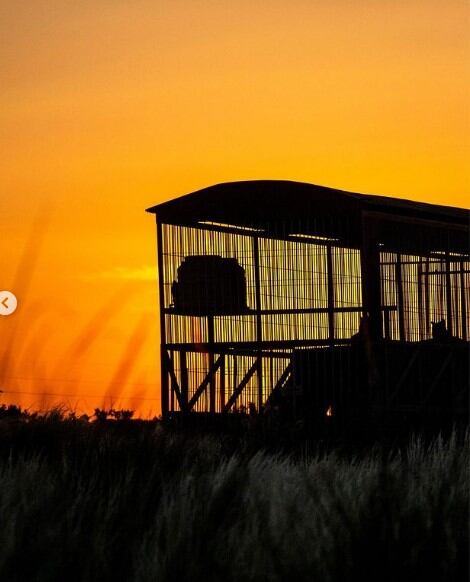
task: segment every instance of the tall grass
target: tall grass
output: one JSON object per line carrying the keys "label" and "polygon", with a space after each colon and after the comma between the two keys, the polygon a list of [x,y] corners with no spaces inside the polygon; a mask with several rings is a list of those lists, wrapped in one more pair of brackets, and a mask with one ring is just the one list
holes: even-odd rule
{"label": "tall grass", "polygon": [[[68,316],[67,301],[52,302],[48,299],[35,297],[31,292],[48,228],[50,209],[42,208],[33,221],[29,234],[19,258],[15,274],[1,284],[19,296],[19,306],[14,315],[2,322],[0,349],[0,392],[2,396],[2,403],[26,405],[31,410],[46,410],[53,406],[62,405],[81,410],[89,414],[95,406],[109,407],[124,402],[138,412],[149,417],[152,411],[149,404],[146,411],[141,409],[145,401],[157,403],[156,393],[157,382],[150,398],[145,398],[145,390],[137,391],[136,365],[145,347],[152,320],[151,314],[146,310],[138,322],[128,322],[130,334],[122,352],[116,356],[115,365],[111,367],[108,381],[103,383],[84,376],[83,371],[87,369],[88,357],[95,352],[95,358],[101,358],[100,345],[103,335],[110,332],[110,325],[136,295],[136,283],[132,280],[117,284],[117,288],[93,313],[84,315],[81,322],[69,321],[74,327],[67,329]],[[59,328],[62,345],[55,345],[53,359],[47,357],[44,352],[50,347],[48,329],[44,319],[58,322],[50,316],[66,313],[66,317],[60,317],[66,323]],[[99,392],[85,388],[85,384],[99,386]],[[64,383],[73,386],[72,394],[64,388]],[[146,385],[145,378],[139,384]],[[119,337],[115,345],[119,347]]]}
{"label": "tall grass", "polygon": [[223,436],[204,437],[171,432],[158,423],[129,422],[87,423],[74,420],[65,421],[52,417],[28,422],[0,422],[0,579],[13,581],[114,580],[158,581],[367,580],[467,580],[469,437],[437,438],[429,443],[415,436],[404,449],[388,452],[375,447],[357,457],[331,452],[295,458],[286,454],[270,454],[231,443]]}

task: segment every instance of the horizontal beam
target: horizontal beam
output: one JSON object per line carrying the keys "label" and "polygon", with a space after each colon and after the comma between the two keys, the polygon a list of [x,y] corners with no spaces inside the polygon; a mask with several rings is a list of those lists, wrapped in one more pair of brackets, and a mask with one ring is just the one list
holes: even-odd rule
{"label": "horizontal beam", "polygon": [[[211,349],[211,353],[218,354],[222,354],[228,356],[254,356],[252,349],[239,349],[232,347],[231,348]],[[191,344],[193,348],[189,350],[186,346],[190,344],[172,344],[164,347],[171,352],[177,352],[184,351],[192,353],[206,353],[208,352],[200,349],[200,344]],[[259,353],[258,351],[255,355],[259,355],[264,358],[281,359],[289,359],[292,355],[292,351],[277,351],[264,350]]]}
{"label": "horizontal beam", "polygon": [[[234,354],[236,349],[245,351],[246,352],[234,355],[252,355],[253,351],[263,350],[286,349],[293,349],[303,347],[326,347],[331,345],[330,339],[326,338],[319,340],[284,340],[266,341],[258,342],[254,341],[240,342],[221,342],[207,343],[170,343],[163,346],[170,351],[183,351],[206,353],[226,353],[228,356]],[[334,339],[334,345],[350,345],[352,339],[348,338],[346,339]]]}
{"label": "horizontal beam", "polygon": [[469,274],[470,270],[452,270],[432,271],[427,271],[423,270],[422,274],[423,278],[425,276],[437,276],[457,274]]}
{"label": "horizontal beam", "polygon": [[[270,220],[265,226],[269,229],[264,229],[262,225],[256,226],[244,225],[222,226],[218,225],[204,224],[182,220],[183,221],[168,221],[161,223],[170,226],[196,229],[205,231],[225,233],[252,238],[257,237],[267,239],[289,242],[298,242],[311,245],[322,246],[332,246],[359,250],[359,245],[354,243],[351,233],[344,232],[340,234],[334,233],[335,241],[329,240],[323,240],[319,237],[325,236],[325,229],[320,233],[311,231],[302,233],[308,235],[312,239],[295,236],[296,233],[287,232],[283,233],[270,231],[269,228],[273,226]],[[287,222],[288,230],[292,229],[293,225]],[[257,229],[252,231],[243,229],[247,227]]]}
{"label": "horizontal beam", "polygon": [[[215,317],[238,317],[245,316],[294,314],[327,314],[332,310],[326,307],[310,308],[273,309],[261,309],[263,310],[250,309],[243,312],[231,314],[209,314]],[[355,306],[353,307],[337,307],[333,308],[333,313],[361,313],[365,310],[363,306]],[[163,310],[166,315],[175,315],[191,317],[206,317],[206,315],[194,315],[177,312],[174,308],[168,307]],[[381,311],[392,312],[397,310],[397,306],[381,306]]]}
{"label": "horizontal beam", "polygon": [[465,232],[469,232],[470,228],[468,224],[456,223],[451,220],[447,222],[424,218],[413,217],[404,215],[392,214],[376,211],[363,211],[363,216],[366,218],[381,222],[393,222],[403,224],[410,224],[420,226],[435,228],[440,228]]}

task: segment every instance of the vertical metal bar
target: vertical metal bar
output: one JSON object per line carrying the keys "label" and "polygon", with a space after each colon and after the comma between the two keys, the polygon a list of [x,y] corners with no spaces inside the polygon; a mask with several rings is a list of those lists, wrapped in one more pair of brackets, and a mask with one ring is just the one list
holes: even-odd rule
{"label": "vertical metal bar", "polygon": [[362,292],[364,312],[368,313],[370,333],[373,338],[382,337],[383,329],[381,307],[381,287],[380,264],[380,255],[378,250],[377,233],[378,227],[380,226],[374,218],[363,215],[362,226],[361,269]]}
{"label": "vertical metal bar", "polygon": [[445,274],[446,296],[446,301],[447,323],[447,328],[451,336],[453,332],[452,302],[451,276],[450,273],[451,267],[450,263],[450,259],[448,251],[446,251],[445,260]]}
{"label": "vertical metal bar", "polygon": [[389,310],[385,309],[384,309],[383,313],[384,323],[384,335],[385,339],[389,340],[391,339],[390,332],[390,314]]}
{"label": "vertical metal bar", "polygon": [[225,354],[221,354],[221,361],[219,374],[220,380],[220,411],[222,412],[224,408],[225,404],[225,360],[226,356]]}
{"label": "vertical metal bar", "polygon": [[[214,363],[214,318],[212,314],[207,317],[209,350],[208,357],[208,368],[209,370],[213,369]],[[209,409],[211,413],[215,413],[216,388],[215,377],[215,373],[213,373],[210,380],[209,387]]]}
{"label": "vertical metal bar", "polygon": [[170,395],[170,411],[173,412],[175,411],[175,400],[178,402],[177,398],[175,399],[174,383],[171,379],[171,374],[170,370],[175,370],[174,361],[174,353],[171,349],[171,351],[167,352],[168,358],[165,363],[167,366],[167,377],[171,388]]}
{"label": "vertical metal bar", "polygon": [[423,297],[423,289],[422,280],[423,276],[422,267],[422,257],[418,257],[417,276],[417,283],[418,305],[418,340],[425,340],[424,320]]}
{"label": "vertical metal bar", "polygon": [[258,410],[260,413],[263,403],[263,384],[262,361],[261,351],[262,333],[261,308],[260,272],[259,249],[259,236],[253,236],[253,256],[254,264],[255,286],[256,308],[256,332],[258,348],[257,359],[258,398]]}
{"label": "vertical metal bar", "polygon": [[397,306],[398,312],[399,330],[399,334],[400,340],[405,341],[406,339],[405,334],[404,311],[403,285],[402,280],[402,273],[401,254],[397,252],[397,257],[395,265],[395,274],[397,289]]}
{"label": "vertical metal bar", "polygon": [[426,338],[427,340],[430,333],[430,305],[429,276],[430,266],[429,261],[429,257],[426,257],[425,263],[424,276],[424,290],[425,312],[425,322]]}
{"label": "vertical metal bar", "polygon": [[331,244],[327,245],[327,297],[328,319],[328,332],[329,342],[332,346],[334,342],[335,333],[334,310],[334,283],[333,274],[332,251],[332,247]]}
{"label": "vertical metal bar", "polygon": [[181,394],[184,411],[188,410],[187,409],[188,401],[188,378],[187,357],[187,353],[185,349],[180,352],[180,364],[181,368],[180,372],[181,376]]}
{"label": "vertical metal bar", "polygon": [[467,310],[466,299],[465,286],[464,267],[464,263],[462,259],[460,262],[460,284],[461,306],[462,330],[462,339],[466,341],[467,339]]}
{"label": "vertical metal bar", "polygon": [[233,369],[232,386],[230,390],[231,393],[235,390],[238,385],[238,356],[236,355],[232,355],[233,363]]}
{"label": "vertical metal bar", "polygon": [[169,401],[168,397],[169,388],[167,364],[166,341],[165,317],[164,310],[165,305],[164,290],[164,276],[163,253],[163,244],[162,225],[156,217],[157,239],[157,254],[158,276],[159,300],[160,324],[160,354],[161,376],[161,397],[162,417],[168,416],[169,406]]}
{"label": "vertical metal bar", "polygon": [[[171,390],[169,390],[169,410],[172,412],[176,411],[175,410],[175,395],[173,387],[173,383],[171,382],[169,366],[167,369],[167,373],[168,383],[171,388]],[[170,362],[172,358],[171,353],[172,352],[165,352],[167,351],[163,352],[168,355],[168,357],[166,361],[166,363]]]}

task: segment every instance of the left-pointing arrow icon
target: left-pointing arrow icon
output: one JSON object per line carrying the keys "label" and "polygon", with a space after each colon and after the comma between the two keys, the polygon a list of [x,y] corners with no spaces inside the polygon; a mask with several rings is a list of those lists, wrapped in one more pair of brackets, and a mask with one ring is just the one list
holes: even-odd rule
{"label": "left-pointing arrow icon", "polygon": [[0,315],[5,316],[12,315],[10,314],[14,313],[17,307],[17,299],[15,295],[9,291],[3,290],[5,291],[0,291]]}

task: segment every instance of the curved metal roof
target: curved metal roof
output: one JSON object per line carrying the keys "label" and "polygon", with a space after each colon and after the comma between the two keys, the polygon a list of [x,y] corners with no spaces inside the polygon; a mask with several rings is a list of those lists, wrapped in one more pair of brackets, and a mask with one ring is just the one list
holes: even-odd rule
{"label": "curved metal roof", "polygon": [[281,180],[254,180],[222,183],[210,186],[149,208],[147,212],[157,214],[161,221],[192,223],[208,220],[241,224],[257,224],[272,220],[293,219],[301,220],[308,216],[323,215],[338,216],[343,214],[353,222],[365,210],[456,224],[468,225],[470,220],[470,211],[465,209],[419,202],[383,196],[356,193],[300,182]]}

